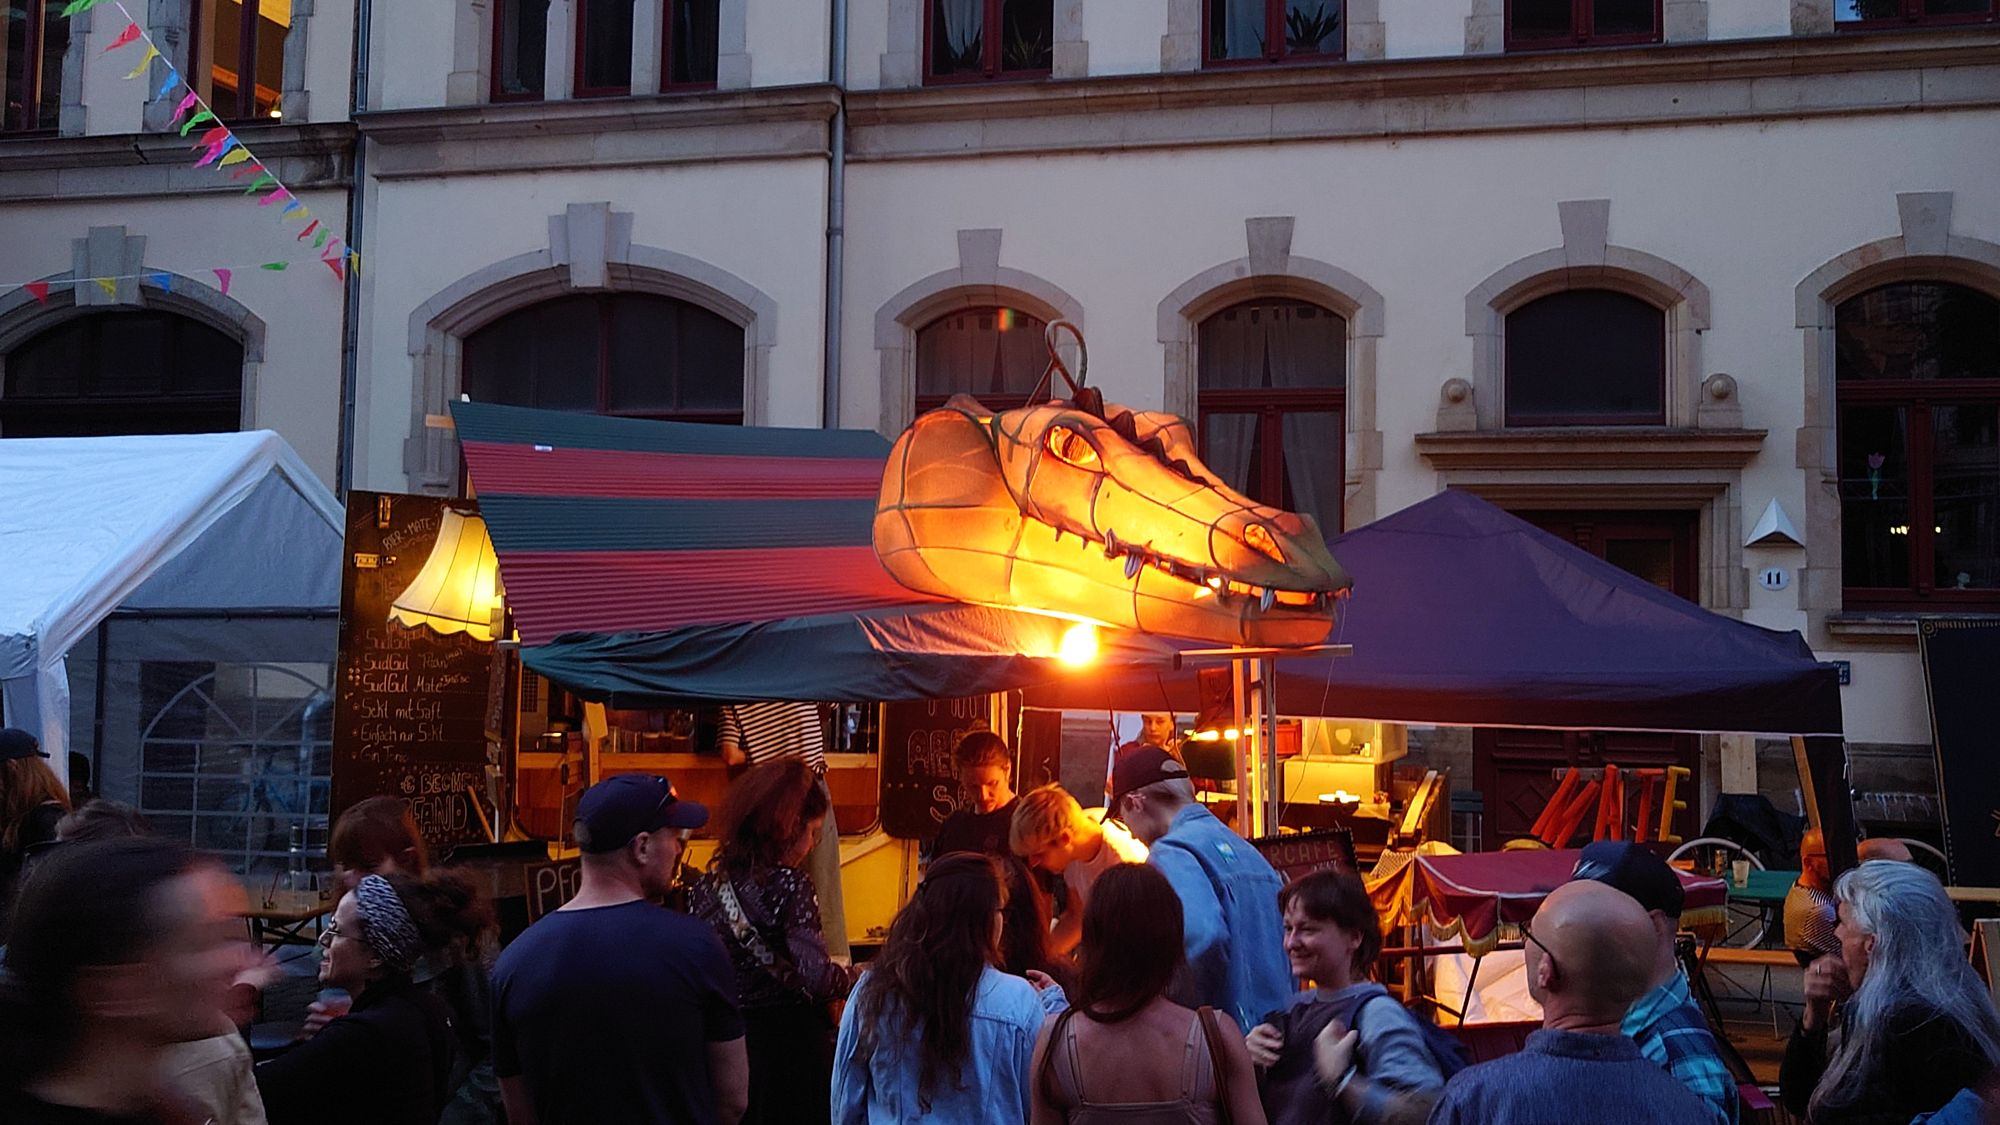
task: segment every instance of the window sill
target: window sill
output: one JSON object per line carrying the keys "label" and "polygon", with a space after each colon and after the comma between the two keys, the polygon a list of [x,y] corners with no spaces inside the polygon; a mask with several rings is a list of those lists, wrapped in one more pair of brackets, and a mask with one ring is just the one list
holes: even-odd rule
{"label": "window sill", "polygon": [[1859,640],[1896,639],[1914,641],[1919,631],[1919,619],[1926,618],[1982,623],[2000,623],[2000,614],[1978,613],[1939,613],[1923,611],[1875,611],[1871,612],[1842,612],[1831,614],[1826,618],[1826,630],[1832,637]]}
{"label": "window sill", "polygon": [[1419,454],[1438,470],[1569,468],[1673,469],[1711,468],[1742,469],[1761,451],[1767,431],[1619,426],[1615,427],[1541,427],[1486,431],[1423,433],[1413,438]]}

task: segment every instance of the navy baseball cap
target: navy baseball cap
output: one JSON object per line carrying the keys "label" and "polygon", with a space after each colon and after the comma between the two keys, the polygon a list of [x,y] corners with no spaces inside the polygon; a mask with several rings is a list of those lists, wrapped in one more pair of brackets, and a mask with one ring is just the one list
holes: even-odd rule
{"label": "navy baseball cap", "polygon": [[51,755],[40,749],[38,741],[34,735],[22,728],[0,728],[0,761],[7,761],[38,756],[45,759]]}
{"label": "navy baseball cap", "polygon": [[575,819],[576,833],[580,849],[597,855],[622,848],[638,834],[655,832],[665,828],[692,829],[706,825],[709,814],[705,805],[675,797],[671,782],[663,776],[625,773],[605,780],[589,788],[580,798]]}
{"label": "navy baseball cap", "polygon": [[1130,792],[1166,780],[1187,780],[1189,776],[1186,766],[1162,749],[1146,744],[1128,743],[1118,748],[1114,762],[1110,808],[1115,815],[1120,800]]}
{"label": "navy baseball cap", "polygon": [[1634,842],[1603,840],[1586,845],[1572,872],[1572,880],[1587,879],[1604,883],[1627,894],[1647,910],[1663,912],[1669,919],[1678,918],[1683,908],[1684,891],[1678,876],[1666,862],[1654,852]]}

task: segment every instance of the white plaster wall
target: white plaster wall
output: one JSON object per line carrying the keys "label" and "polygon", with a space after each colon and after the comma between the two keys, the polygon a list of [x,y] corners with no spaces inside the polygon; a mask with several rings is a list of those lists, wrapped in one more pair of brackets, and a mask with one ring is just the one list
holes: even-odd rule
{"label": "white plaster wall", "polygon": [[1161,38],[1166,30],[1168,0],[1084,0],[1082,7],[1083,34],[1088,46],[1089,75],[1098,76],[1157,73],[1161,66]]}
{"label": "white plaster wall", "polygon": [[889,48],[887,27],[889,0],[848,0],[847,87],[856,90],[880,89],[881,57]]}
{"label": "white plaster wall", "polygon": [[[308,96],[307,121],[328,122],[346,120],[352,112],[352,89],[355,56],[354,25],[356,14],[353,0],[314,0],[314,10],[306,22],[308,36],[306,86]],[[374,7],[375,19],[379,22],[385,9],[395,10],[408,5],[386,5],[378,2]]]}
{"label": "white plaster wall", "polygon": [[742,279],[775,301],[778,319],[762,416],[770,426],[816,426],[820,415],[825,161],[799,160],[543,174],[393,182],[370,190],[367,232],[373,266],[364,283],[366,345],[363,378],[368,390],[359,437],[357,488],[404,490],[403,441],[410,432],[413,388],[408,326],[411,312],[460,279],[507,258],[548,248],[548,218],[572,203],[609,202],[612,210],[634,213],[632,242],[696,257]]}
{"label": "white plaster wall", "polygon": [[1385,54],[1389,59],[1464,55],[1465,21],[1470,12],[1470,0],[1380,0],[1380,17],[1385,26]]}
{"label": "white plaster wall", "polygon": [[[1465,334],[1465,294],[1503,265],[1561,244],[1557,201],[1610,198],[1610,242],[1661,256],[1691,272],[1712,290],[1712,326],[1702,340],[1702,374],[1725,370],[1739,379],[1747,426],[1769,430],[1762,452],[1742,474],[1746,526],[1775,495],[1802,526],[1807,480],[1795,464],[1795,430],[1803,422],[1802,348],[1793,313],[1793,289],[1811,270],[1849,248],[1898,233],[1897,191],[1953,190],[1955,232],[2000,242],[2000,197],[1983,154],[2000,150],[2000,114],[1941,117],[1924,128],[1894,117],[1756,125],[1427,139],[1129,154],[853,165],[850,180],[843,406],[848,425],[873,426],[879,415],[880,375],[872,328],[877,310],[910,282],[955,265],[957,229],[1001,227],[1001,265],[1037,274],[1070,293],[1083,307],[1092,353],[1091,377],[1115,402],[1156,407],[1163,399],[1163,359],[1155,328],[1156,304],[1186,278],[1246,254],[1244,219],[1268,214],[1297,216],[1293,253],[1330,262],[1375,287],[1385,299],[1387,329],[1379,344],[1378,427],[1385,436],[1377,513],[1386,514],[1437,492],[1439,477],[1416,453],[1410,435],[1433,430],[1441,381],[1471,374],[1471,341]],[[1926,742],[1929,728],[1909,675],[1859,674],[1847,692],[1849,735],[1857,741]],[[1752,604],[1760,624],[1804,628],[1794,589]],[[1882,659],[1914,666],[1913,650]],[[1872,154],[1864,167],[1844,158],[1857,150]],[[1820,170],[1837,164],[1851,173],[1833,178]]]}
{"label": "white plaster wall", "polygon": [[783,86],[826,81],[830,46],[830,4],[794,0],[747,0],[747,49],[751,57],[752,86]]}
{"label": "white plaster wall", "polygon": [[[272,429],[284,437],[329,487],[333,487],[340,421],[339,398],[344,286],[305,246],[294,240],[298,225],[229,195],[189,199],[145,199],[0,206],[0,246],[4,246],[8,282],[70,271],[73,240],[84,237],[91,226],[125,226],[128,236],[146,236],[146,267],[177,273],[215,288],[214,267],[234,268],[230,295],[265,323],[264,357],[257,379],[251,428]],[[346,211],[343,192],[302,193],[301,197],[314,214],[343,236]],[[282,260],[291,263],[284,272],[261,271],[259,263]]]}

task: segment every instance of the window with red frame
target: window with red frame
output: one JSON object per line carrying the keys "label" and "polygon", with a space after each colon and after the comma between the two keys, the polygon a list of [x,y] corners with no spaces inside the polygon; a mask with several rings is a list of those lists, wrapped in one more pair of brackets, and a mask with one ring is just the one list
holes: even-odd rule
{"label": "window with red frame", "polygon": [[1511,51],[1660,42],[1661,36],[1661,0],[1506,0],[1506,46]]}
{"label": "window with red frame", "polygon": [[574,0],[576,13],[574,54],[575,68],[575,97],[619,96],[631,93],[631,70],[634,35],[634,0]]}
{"label": "window with red frame", "polygon": [[1345,0],[1206,0],[1206,60],[1211,64],[1274,62],[1289,59],[1337,59],[1345,53]]}
{"label": "window with red frame", "polygon": [[493,101],[538,100],[545,96],[548,0],[494,0],[494,34],[491,71]]}
{"label": "window with red frame", "polygon": [[718,60],[719,0],[667,0],[667,29],[663,45],[665,59],[662,72],[667,87],[711,87],[716,81]]}
{"label": "window with red frame", "polygon": [[1582,288],[1561,291],[1528,302],[1506,315],[1504,333],[1504,421],[1508,426],[1661,425],[1665,423],[1665,313],[1637,296],[1611,290]]}
{"label": "window with red frame", "polygon": [[158,310],[121,310],[78,316],[36,334],[5,357],[4,387],[0,387],[0,435],[6,438],[224,432],[240,429],[243,364],[243,346],[219,330],[189,318]]}
{"label": "window with red frame", "polygon": [[1203,461],[1218,477],[1253,500],[1314,517],[1325,536],[1337,534],[1343,527],[1346,346],[1347,321],[1334,311],[1294,300],[1262,299],[1231,306],[1204,320],[1198,328],[1198,441]]}
{"label": "window with red frame", "polygon": [[934,82],[977,81],[1048,76],[1053,66],[1053,0],[926,0],[926,78]]}
{"label": "window with red frame", "polygon": [[668,297],[630,293],[581,295],[558,298],[511,313],[467,336],[463,348],[463,389],[476,401],[647,419],[741,424],[744,410],[743,328],[706,309]]}
{"label": "window with red frame", "polygon": [[218,117],[228,122],[280,118],[284,73],[284,45],[290,29],[291,7],[289,0],[197,0],[192,5],[190,37],[201,57],[196,71],[203,85],[200,91]]}
{"label": "window with red frame", "polygon": [[1835,0],[1836,27],[1846,30],[1987,22],[2000,18],[2000,0]]}
{"label": "window with red frame", "polygon": [[995,411],[1024,406],[1046,370],[1045,322],[1031,315],[1008,307],[984,306],[955,311],[930,322],[916,332],[915,411],[920,414],[940,406],[954,394],[968,394]]}
{"label": "window with red frame", "polygon": [[0,114],[0,132],[55,130],[59,123],[63,61],[69,42],[69,22],[60,15],[65,0],[11,0],[0,7],[0,50],[4,50],[4,114]]}
{"label": "window with red frame", "polygon": [[1880,287],[1840,302],[1835,311],[1838,488],[1841,501],[1844,604],[1849,608],[2000,610],[2000,299],[1957,284],[1909,281]]}

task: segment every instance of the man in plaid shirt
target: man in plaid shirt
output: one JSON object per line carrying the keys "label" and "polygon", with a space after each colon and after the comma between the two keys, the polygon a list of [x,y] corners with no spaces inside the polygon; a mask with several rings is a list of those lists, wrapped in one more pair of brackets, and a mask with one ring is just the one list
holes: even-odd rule
{"label": "man in plaid shirt", "polygon": [[1619,841],[1598,841],[1584,848],[1571,878],[1597,880],[1626,893],[1650,913],[1656,934],[1655,969],[1651,989],[1631,1006],[1622,1023],[1622,1031],[1636,1042],[1642,1055],[1665,1069],[1704,1102],[1715,1125],[1735,1125],[1738,1119],[1737,1081],[1723,1059],[1712,1030],[1691,997],[1689,986],[1675,953],[1675,938],[1685,895],[1678,878],[1664,860],[1639,844]]}

